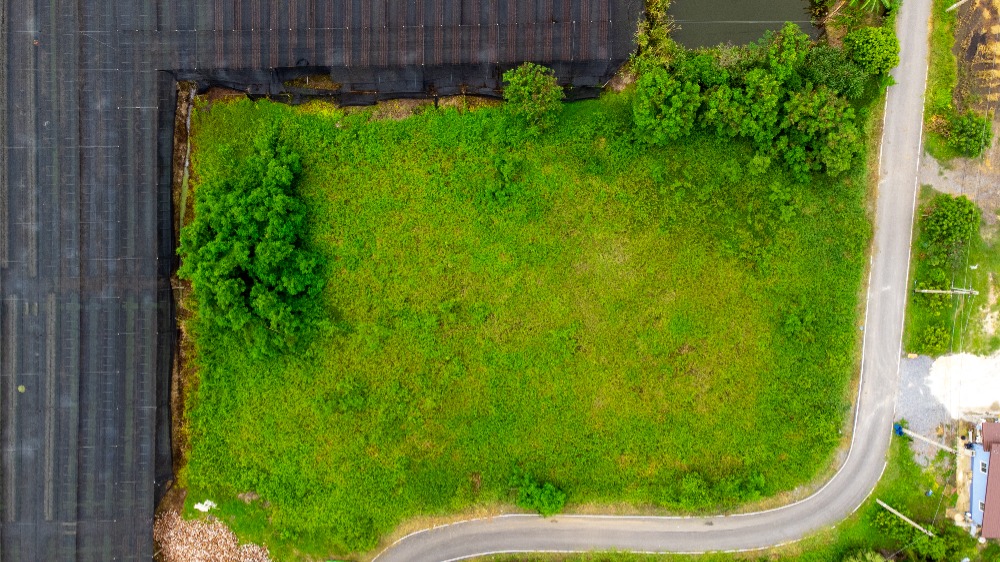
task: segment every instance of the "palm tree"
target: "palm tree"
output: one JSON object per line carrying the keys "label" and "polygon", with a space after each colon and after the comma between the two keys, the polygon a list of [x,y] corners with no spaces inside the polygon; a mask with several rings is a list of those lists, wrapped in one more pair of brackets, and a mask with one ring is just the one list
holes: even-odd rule
{"label": "palm tree", "polygon": [[843,562],[887,562],[886,559],[879,554],[873,551],[866,551],[864,552],[860,552],[846,558],[845,558]]}

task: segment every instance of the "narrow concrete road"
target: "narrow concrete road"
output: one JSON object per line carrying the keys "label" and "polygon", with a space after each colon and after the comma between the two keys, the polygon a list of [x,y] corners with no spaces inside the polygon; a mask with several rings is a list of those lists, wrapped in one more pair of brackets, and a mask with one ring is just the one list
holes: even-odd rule
{"label": "narrow concrete road", "polygon": [[458,523],[410,534],[377,556],[378,562],[444,562],[493,553],[537,551],[561,552],[613,549],[650,552],[695,552],[755,549],[793,541],[844,519],[866,499],[882,474],[891,433],[901,351],[901,336],[907,292],[909,252],[918,164],[921,148],[922,110],[927,67],[930,0],[904,0],[896,27],[901,41],[901,65],[892,72],[897,84],[889,88],[883,140],[875,235],[867,305],[862,374],[851,449],[843,466],[825,486],[805,500],[774,510],[742,515],[690,518],[673,517],[563,516],[544,519],[529,515],[512,515]]}

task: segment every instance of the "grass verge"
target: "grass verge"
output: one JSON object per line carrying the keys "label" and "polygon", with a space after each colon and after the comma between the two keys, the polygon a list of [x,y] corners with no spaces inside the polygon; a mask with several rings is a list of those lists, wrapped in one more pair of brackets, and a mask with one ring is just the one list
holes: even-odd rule
{"label": "grass verge", "polygon": [[[923,226],[931,201],[940,193],[924,185],[919,193],[918,214],[914,239],[912,273],[913,287],[954,288],[973,289],[978,295],[940,295],[915,293],[909,298],[905,335],[905,347],[908,352],[937,356],[942,354],[963,352],[988,354],[1000,348],[1000,337],[997,333],[996,319],[998,315],[996,283],[1000,280],[1000,246],[997,242],[996,226],[980,225],[973,236],[963,244],[954,257],[945,260],[938,253]],[[937,279],[943,267],[945,278]]]}
{"label": "grass verge", "polygon": [[956,110],[954,104],[954,92],[958,82],[958,71],[957,58],[953,52],[957,11],[946,11],[954,2],[950,0],[933,0],[931,24],[929,66],[925,98],[925,146],[928,154],[943,163],[961,155],[959,151],[948,142],[947,133],[949,120]]}
{"label": "grass verge", "polygon": [[[993,544],[980,549],[966,531],[954,526],[945,516],[946,507],[955,503],[953,480],[953,458],[940,456],[926,470],[915,462],[906,439],[894,438],[890,450],[885,473],[869,499],[850,517],[835,527],[786,546],[757,552],[732,554],[721,553],[698,556],[680,555],[655,555],[612,552],[561,556],[526,555],[485,557],[476,560],[483,562],[731,562],[739,561],[797,562],[842,562],[862,552],[876,552],[896,560],[961,560],[966,557],[975,562],[990,562],[1000,559],[1000,546]],[[927,539],[890,515],[874,501],[877,497],[935,533],[935,539]]]}

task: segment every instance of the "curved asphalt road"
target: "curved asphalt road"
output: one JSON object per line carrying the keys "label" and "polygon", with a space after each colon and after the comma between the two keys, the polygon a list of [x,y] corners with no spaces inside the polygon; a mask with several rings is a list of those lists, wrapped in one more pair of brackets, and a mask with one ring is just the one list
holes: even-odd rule
{"label": "curved asphalt road", "polygon": [[851,450],[842,468],[821,490],[804,500],[775,510],[741,515],[696,518],[619,516],[562,516],[544,519],[531,515],[512,515],[457,523],[408,535],[377,556],[379,562],[442,562],[502,552],[616,550],[689,553],[762,548],[796,540],[822,528],[832,526],[851,514],[868,496],[882,474],[891,433],[901,351],[901,336],[908,282],[909,251],[921,140],[923,96],[927,69],[927,36],[931,0],[905,0],[898,15],[897,32],[901,41],[901,64],[893,72],[897,84],[889,88],[883,137],[873,259],[869,286],[860,388]]}

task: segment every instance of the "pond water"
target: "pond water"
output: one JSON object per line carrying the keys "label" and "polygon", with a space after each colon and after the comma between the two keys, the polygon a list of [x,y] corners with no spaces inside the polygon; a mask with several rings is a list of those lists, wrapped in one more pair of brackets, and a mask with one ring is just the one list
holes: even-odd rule
{"label": "pond water", "polygon": [[766,30],[779,30],[787,20],[798,23],[801,28],[812,37],[816,37],[819,31],[810,23],[809,0],[673,0],[669,9],[677,27],[671,36],[680,44],[689,48],[712,46],[724,43],[745,44],[759,39]]}

